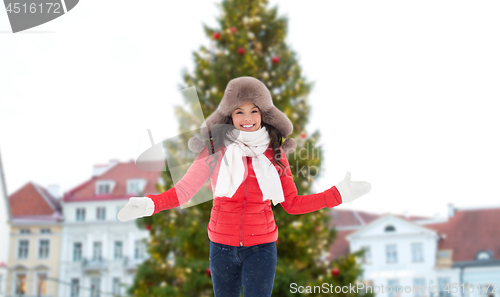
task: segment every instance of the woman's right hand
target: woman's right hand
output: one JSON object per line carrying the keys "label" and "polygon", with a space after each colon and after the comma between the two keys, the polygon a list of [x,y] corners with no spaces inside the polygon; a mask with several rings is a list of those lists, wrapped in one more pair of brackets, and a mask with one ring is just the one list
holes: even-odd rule
{"label": "woman's right hand", "polygon": [[151,216],[154,212],[154,203],[152,199],[147,197],[131,197],[128,202],[120,211],[117,216],[119,220],[123,222],[141,217],[147,216]]}

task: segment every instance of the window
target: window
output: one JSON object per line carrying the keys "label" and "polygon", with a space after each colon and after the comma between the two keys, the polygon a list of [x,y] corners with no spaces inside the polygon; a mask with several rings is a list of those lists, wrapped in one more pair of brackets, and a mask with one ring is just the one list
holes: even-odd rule
{"label": "window", "polygon": [[102,242],[94,242],[93,247],[93,260],[96,261],[102,261]]}
{"label": "window", "polygon": [[37,293],[37,296],[44,295],[46,295],[47,291],[47,273],[41,272],[39,273],[37,273],[37,285],[36,289]]}
{"label": "window", "polygon": [[425,278],[416,278],[414,279],[413,280],[413,286],[412,291],[414,292],[414,296],[416,297],[420,297],[425,296],[426,288]]}
{"label": "window", "polygon": [[40,228],[40,233],[43,234],[50,234],[51,232],[50,228],[42,228],[41,230]]}
{"label": "window", "polygon": [[105,207],[97,207],[96,212],[96,219],[99,220],[105,220],[106,211]]}
{"label": "window", "polygon": [[83,208],[77,208],[76,211],[76,221],[85,221],[85,209]]}
{"label": "window", "polygon": [[143,241],[141,240],[137,240],[135,241],[134,254],[134,258],[137,259],[144,259],[145,257],[145,246]]}
{"label": "window", "polygon": [[29,241],[27,240],[20,240],[18,243],[18,259],[27,259],[28,257],[29,245]]}
{"label": "window", "polygon": [[365,246],[361,248],[365,250],[365,252],[362,259],[362,263],[365,264],[371,264],[371,251],[370,246]]}
{"label": "window", "polygon": [[105,195],[110,194],[114,191],[113,190],[115,183],[114,181],[97,181],[96,184],[96,195]]}
{"label": "window", "polygon": [[112,283],[112,294],[115,296],[120,296],[120,278],[113,278]]}
{"label": "window", "polygon": [[411,244],[412,256],[412,261],[415,262],[422,262],[424,261],[423,252],[423,244],[421,243],[413,243]]}
{"label": "window", "polygon": [[132,180],[127,180],[127,194],[138,194],[143,192],[146,182],[142,179],[130,179]]}
{"label": "window", "polygon": [[494,296],[494,291],[498,289],[498,284],[492,283],[484,283],[480,285],[480,292],[479,296],[481,297],[485,297]]}
{"label": "window", "polygon": [[123,245],[121,241],[115,241],[114,244],[114,259],[121,259],[122,257],[122,252],[123,248],[122,247]]}
{"label": "window", "polygon": [[71,280],[71,293],[70,297],[79,297],[79,279],[74,278],[72,279]]}
{"label": "window", "polygon": [[16,295],[24,295],[26,292],[26,274],[20,273],[16,275],[15,296]]}
{"label": "window", "polygon": [[386,245],[386,263],[397,263],[398,261],[397,256],[397,252],[396,245],[392,244],[388,245]]}
{"label": "window", "polygon": [[438,278],[438,287],[439,295],[437,296],[442,297],[451,296],[451,293],[450,282],[449,278]]}
{"label": "window", "polygon": [[91,288],[90,296],[93,297],[100,297],[100,278],[98,277],[92,277],[91,280]]}
{"label": "window", "polygon": [[387,283],[388,288],[387,286],[388,297],[397,297],[401,295],[397,292],[397,289],[399,285],[399,281],[396,279],[389,279]]}
{"label": "window", "polygon": [[74,242],[76,243],[73,243],[73,260],[74,262],[78,262],[82,260],[82,243],[78,242]]}
{"label": "window", "polygon": [[476,260],[488,260],[493,259],[493,253],[490,251],[481,251],[476,254]]}
{"label": "window", "polygon": [[387,225],[384,230],[386,231],[384,232],[395,232],[396,229],[395,228],[393,225]]}
{"label": "window", "polygon": [[39,240],[39,245],[38,258],[41,259],[45,259],[49,257],[49,240],[45,239],[41,239],[43,240]]}
{"label": "window", "polygon": [[20,229],[19,232],[21,234],[30,234],[30,232],[31,234],[30,229]]}

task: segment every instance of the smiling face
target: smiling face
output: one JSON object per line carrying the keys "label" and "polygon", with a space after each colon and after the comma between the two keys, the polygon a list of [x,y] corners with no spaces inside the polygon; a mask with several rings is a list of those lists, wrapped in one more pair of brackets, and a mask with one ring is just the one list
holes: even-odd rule
{"label": "smiling face", "polygon": [[251,102],[247,102],[234,110],[231,115],[233,123],[236,129],[243,131],[251,132],[260,129],[261,121],[261,113],[259,109]]}

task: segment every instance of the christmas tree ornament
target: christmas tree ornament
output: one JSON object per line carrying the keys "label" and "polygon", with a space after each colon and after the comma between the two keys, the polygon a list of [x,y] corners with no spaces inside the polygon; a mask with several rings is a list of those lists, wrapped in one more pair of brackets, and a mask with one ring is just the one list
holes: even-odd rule
{"label": "christmas tree ornament", "polygon": [[150,229],[151,231],[151,225],[150,224],[146,224],[145,227],[145,229],[149,231]]}
{"label": "christmas tree ornament", "polygon": [[260,55],[261,54],[262,46],[261,42],[257,41],[254,41],[253,46],[256,53],[256,54]]}
{"label": "christmas tree ornament", "polygon": [[242,19],[242,21],[244,25],[248,24],[249,20],[250,19],[246,16],[245,15]]}
{"label": "christmas tree ornament", "polygon": [[309,184],[307,181],[303,181],[302,183],[302,187],[305,188],[306,188],[310,185]]}
{"label": "christmas tree ornament", "polygon": [[210,73],[211,72],[207,69],[205,69],[202,71],[203,75],[208,76]]}
{"label": "christmas tree ornament", "polygon": [[258,22],[257,23],[261,21],[261,18],[259,16],[255,16],[254,18],[254,22]]}
{"label": "christmas tree ornament", "polygon": [[235,28],[234,26],[230,28],[230,33],[236,33],[237,31],[236,26]]}
{"label": "christmas tree ornament", "polygon": [[213,38],[217,40],[220,39],[220,35],[221,36],[219,32],[215,32],[213,35]]}
{"label": "christmas tree ornament", "polygon": [[267,27],[264,23],[261,27],[264,31]]}
{"label": "christmas tree ornament", "polygon": [[299,115],[298,114],[294,112],[292,115],[292,116],[294,119],[298,119]]}
{"label": "christmas tree ornament", "polygon": [[250,39],[254,39],[255,36],[253,32],[248,32],[247,36],[249,40]]}
{"label": "christmas tree ornament", "polygon": [[206,272],[207,276],[211,277],[211,272],[209,266],[206,270]]}
{"label": "christmas tree ornament", "polygon": [[216,88],[215,86],[211,88],[210,91],[212,94],[216,94],[217,92],[217,86]]}
{"label": "christmas tree ornament", "polygon": [[203,80],[199,80],[198,82],[198,86],[203,87],[205,84]]}
{"label": "christmas tree ornament", "polygon": [[263,72],[262,76],[264,80],[265,79],[268,79],[269,77],[269,73],[267,72]]}
{"label": "christmas tree ornament", "polygon": [[302,139],[305,139],[306,137],[306,133],[304,132],[303,131],[300,135],[301,140]]}
{"label": "christmas tree ornament", "polygon": [[244,47],[240,47],[238,50],[238,54],[243,55],[245,52],[245,48]]}
{"label": "christmas tree ornament", "polygon": [[332,276],[337,277],[339,274],[339,270],[338,268],[334,268],[331,270]]}
{"label": "christmas tree ornament", "polygon": [[274,64],[280,63],[279,62],[279,57],[275,56],[273,56],[272,61]]}
{"label": "christmas tree ornament", "polygon": [[227,55],[225,56],[229,55],[229,50],[228,49],[224,49],[223,53],[225,54],[223,55]]}

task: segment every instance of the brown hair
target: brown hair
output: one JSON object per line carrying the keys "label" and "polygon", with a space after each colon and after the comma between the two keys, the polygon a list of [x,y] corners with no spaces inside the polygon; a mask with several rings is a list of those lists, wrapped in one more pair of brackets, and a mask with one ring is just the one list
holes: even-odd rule
{"label": "brown hair", "polygon": [[[227,134],[230,133],[236,138],[236,136],[232,133],[235,128],[232,120],[232,116],[230,115],[225,118],[221,124],[226,124],[219,127],[220,128],[214,129],[209,127],[209,135],[210,139],[205,142],[208,148],[209,155],[205,161],[210,167],[210,174],[212,174],[214,168],[217,163],[218,157],[217,151],[225,147],[224,142],[225,138],[229,140]],[[286,169],[285,165],[281,161],[281,146],[283,143],[282,136],[278,129],[271,125],[261,121],[261,126],[266,128],[269,134],[270,138],[270,144],[274,153],[273,154],[273,159],[272,163],[276,163],[282,169],[280,176],[286,173]],[[207,162],[210,158],[211,156],[212,158],[211,162]],[[244,143],[244,145],[248,147],[248,145]]]}

